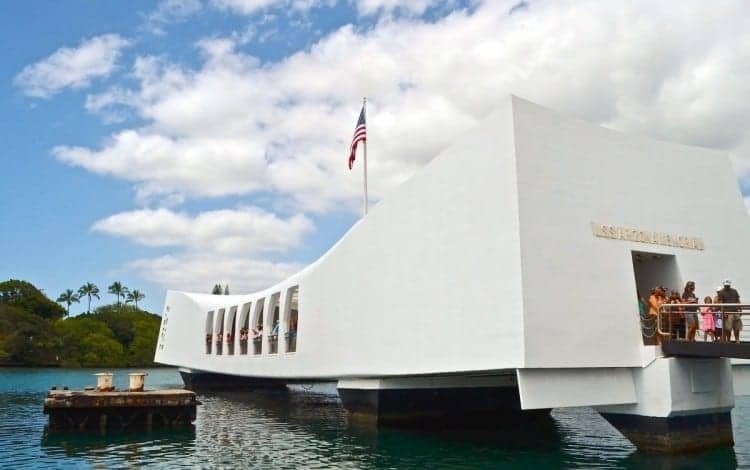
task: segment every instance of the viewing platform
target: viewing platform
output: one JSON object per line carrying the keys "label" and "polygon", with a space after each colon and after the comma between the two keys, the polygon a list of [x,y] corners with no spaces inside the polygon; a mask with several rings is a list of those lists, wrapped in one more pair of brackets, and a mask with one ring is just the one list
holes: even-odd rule
{"label": "viewing platform", "polygon": [[[666,356],[700,358],[727,358],[750,359],[750,341],[743,341],[744,324],[747,320],[743,318],[750,313],[750,304],[666,304],[661,306],[657,318],[657,333],[661,338],[662,351]],[[729,326],[722,329],[722,334],[717,334],[709,339],[704,329],[700,327],[694,340],[688,340],[686,325],[687,321],[686,317],[695,314],[704,316],[700,309],[712,309],[712,313],[717,319],[721,317],[721,324]]]}

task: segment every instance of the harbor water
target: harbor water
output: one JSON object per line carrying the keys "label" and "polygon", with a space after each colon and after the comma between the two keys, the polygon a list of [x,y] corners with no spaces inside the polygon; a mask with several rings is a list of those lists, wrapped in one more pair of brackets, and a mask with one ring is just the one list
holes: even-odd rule
{"label": "harbor water", "polygon": [[[519,427],[515,422],[456,429],[380,429],[349,422],[332,385],[299,386],[286,393],[220,393],[199,395],[201,403],[194,429],[183,431],[166,431],[106,435],[49,435],[45,429],[47,418],[42,412],[43,399],[50,385],[82,388],[95,382],[94,370],[0,368],[0,468],[104,468],[135,467],[242,468],[484,468],[661,468],[665,469],[750,467],[750,398],[739,398],[732,414],[736,446],[693,455],[663,456],[640,453],[590,408],[554,410],[548,422]],[[150,369],[146,382],[147,388],[172,388],[183,386],[177,369]],[[114,370],[116,388],[126,388],[129,370]]]}

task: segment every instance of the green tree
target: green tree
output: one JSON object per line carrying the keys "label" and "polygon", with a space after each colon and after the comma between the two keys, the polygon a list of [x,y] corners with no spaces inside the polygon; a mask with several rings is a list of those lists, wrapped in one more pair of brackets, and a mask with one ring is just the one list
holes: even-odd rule
{"label": "green tree", "polygon": [[[0,303],[0,363],[12,365],[56,365],[56,357],[59,353],[60,340],[53,332],[50,321],[34,314],[9,305]],[[63,311],[62,307],[57,306]]]}
{"label": "green tree", "polygon": [[229,295],[229,288],[228,284],[226,285],[225,285],[223,293],[225,295]]}
{"label": "green tree", "polygon": [[66,304],[66,316],[69,316],[70,311],[70,307],[72,303],[79,303],[79,298],[73,290],[67,289],[57,298],[57,302]]}
{"label": "green tree", "polygon": [[75,367],[122,367],[126,365],[124,347],[118,342],[113,333],[103,321],[87,315],[75,317],[65,320],[58,320],[55,324],[55,331],[62,342],[61,351],[63,358],[63,365]]}
{"label": "green tree", "polygon": [[0,304],[12,306],[29,313],[47,319],[61,318],[65,313],[65,309],[45,296],[43,293],[29,282],[12,279],[4,282],[0,282]]}
{"label": "green tree", "polygon": [[100,291],[98,287],[92,283],[88,282],[79,288],[78,293],[79,299],[85,296],[88,298],[87,314],[91,314],[90,313],[91,300],[93,296],[97,299],[101,299],[99,295]]}
{"label": "green tree", "polygon": [[116,295],[117,303],[118,308],[120,305],[121,298],[125,298],[128,292],[128,288],[123,285],[118,281],[114,281],[108,288],[108,293]]}
{"label": "green tree", "polygon": [[222,288],[220,284],[215,284],[212,290],[211,294],[216,295],[221,295],[222,293]]}
{"label": "green tree", "polygon": [[138,309],[138,302],[143,300],[145,298],[145,294],[136,289],[134,289],[134,290],[127,293],[126,303],[132,302],[135,304],[135,308]]}

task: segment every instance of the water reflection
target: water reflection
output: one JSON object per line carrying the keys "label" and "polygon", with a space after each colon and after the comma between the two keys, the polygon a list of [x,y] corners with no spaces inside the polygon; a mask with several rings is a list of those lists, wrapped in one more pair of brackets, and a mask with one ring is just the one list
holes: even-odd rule
{"label": "water reflection", "polygon": [[146,459],[150,459],[153,449],[159,449],[159,454],[164,457],[184,455],[192,452],[195,446],[196,433],[195,427],[177,430],[162,430],[147,432],[114,432],[104,435],[93,433],[80,434],[74,433],[51,433],[45,428],[41,441],[41,448],[53,455],[71,457],[82,457],[91,460],[93,464],[100,460],[104,463],[113,459],[121,459],[127,462],[138,463]]}
{"label": "water reflection", "polygon": [[[202,396],[194,429],[179,431],[162,430],[151,432],[80,436],[45,433],[46,416],[41,413],[45,390],[27,391],[34,385],[3,383],[0,387],[24,390],[0,392],[0,466],[70,468],[140,466],[150,467],[255,468],[532,468],[655,468],[659,469],[706,468],[734,468],[750,462],[750,428],[744,422],[750,414],[750,401],[739,398],[733,415],[736,449],[726,448],[695,455],[663,456],[640,453],[593,410],[586,408],[553,411],[549,418],[530,424],[497,420],[484,427],[429,426],[410,430],[374,427],[350,421],[337,396],[335,386],[317,386],[308,391],[299,387],[290,392],[219,393]],[[89,372],[60,371],[56,381],[68,383],[89,380]],[[175,371],[157,371],[170,386],[177,376]],[[38,382],[33,371],[26,374]]]}

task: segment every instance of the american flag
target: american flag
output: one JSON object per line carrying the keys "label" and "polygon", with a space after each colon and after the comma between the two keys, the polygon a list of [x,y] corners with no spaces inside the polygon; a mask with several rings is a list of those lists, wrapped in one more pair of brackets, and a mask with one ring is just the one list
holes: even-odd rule
{"label": "american flag", "polygon": [[353,136],[352,141],[350,145],[350,152],[348,164],[350,170],[352,169],[355,159],[356,152],[358,143],[361,141],[366,142],[366,128],[365,109],[364,105],[363,105]]}

